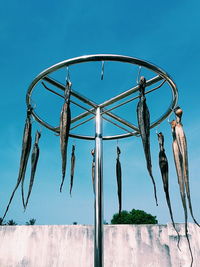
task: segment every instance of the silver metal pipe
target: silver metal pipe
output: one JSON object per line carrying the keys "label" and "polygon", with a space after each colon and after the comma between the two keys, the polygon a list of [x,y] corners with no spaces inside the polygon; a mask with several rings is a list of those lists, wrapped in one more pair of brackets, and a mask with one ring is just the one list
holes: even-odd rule
{"label": "silver metal pipe", "polygon": [[95,224],[94,235],[94,267],[103,267],[104,265],[103,239],[103,168],[102,137],[102,122],[101,111],[99,107],[98,107],[96,111],[96,123],[95,144],[95,206],[95,221],[94,226]]}
{"label": "silver metal pipe", "polygon": [[[116,102],[136,92],[139,90],[139,85],[138,85],[134,87],[108,100],[101,104],[100,105],[101,108],[103,108]],[[158,76],[155,77],[151,79],[146,82],[146,87],[147,87],[159,81],[163,80],[163,77],[162,77],[158,75]]]}
{"label": "silver metal pipe", "polygon": [[[77,98],[85,103],[94,107],[96,107],[82,113],[74,118],[72,118],[71,123],[73,123],[95,112],[95,110],[98,105],[84,96],[79,94],[79,93],[74,90],[71,90],[71,94]],[[110,112],[106,112],[106,110],[103,110],[104,113],[113,118],[119,122],[126,125],[127,126],[136,131],[138,131],[138,128],[134,125],[129,122]],[[64,91],[65,87],[65,86],[55,80],[47,76],[42,79],[57,87]],[[133,88],[128,90],[129,91],[129,95],[131,90],[137,91],[136,88],[140,88],[137,86]],[[148,86],[149,86],[148,80],[147,82]],[[155,78],[158,77],[157,75]],[[156,79],[155,79],[156,81],[158,80]],[[152,84],[152,81],[151,82]]]}
{"label": "silver metal pipe", "polygon": [[[96,105],[95,103],[84,96],[83,96],[79,93],[74,90],[71,90],[71,95],[72,95],[83,102],[93,107],[97,107],[97,103]],[[65,86],[57,81],[47,76],[46,76],[42,79],[53,85],[57,87],[62,90],[65,90]]]}
{"label": "silver metal pipe", "polygon": [[[138,91],[139,87],[138,85],[134,87],[133,87],[117,96],[99,105],[102,108],[114,103],[132,94],[137,91]],[[160,76],[156,76],[146,82],[146,87],[150,86],[155,83],[164,79]],[[91,113],[88,112],[84,112],[72,119],[72,122],[74,122],[87,116]],[[94,112],[95,109],[90,109],[90,112]],[[51,77],[50,80],[48,77],[48,81],[50,82],[52,81]],[[108,111],[104,110],[103,111],[104,114]],[[110,113],[109,112],[106,114],[110,116]],[[54,80],[54,85],[56,86],[55,82]],[[127,126],[129,126],[128,124]]]}
{"label": "silver metal pipe", "polygon": [[130,135],[135,136],[135,133],[130,131],[116,123],[102,115],[102,118],[107,121],[119,128],[129,133]]}
{"label": "silver metal pipe", "polygon": [[[54,65],[40,73],[32,82],[27,90],[26,99],[27,107],[31,102],[31,96],[34,89],[39,82],[43,80],[47,81],[54,85],[63,90],[66,89],[64,85],[47,76],[48,75],[58,70],[59,69],[68,67],[72,65],[88,62],[103,61],[111,61],[128,63],[142,67],[147,68],[158,75],[148,81],[147,82],[147,86],[152,84],[160,80],[165,80],[171,88],[172,92],[172,100],[166,112],[159,118],[151,124],[150,128],[153,128],[167,118],[172,112],[174,108],[177,104],[178,98],[178,91],[176,85],[172,79],[165,71],[154,65],[146,61],[141,60],[133,57],[117,55],[109,54],[99,54],[95,55],[88,55],[65,60]],[[137,127],[114,114],[115,118],[111,115],[112,118],[129,127],[133,129],[133,132],[132,134],[128,133],[112,136],[104,136],[103,139],[106,140],[111,140],[128,137],[132,135],[137,135],[139,130],[134,130]],[[88,111],[83,113],[73,118],[72,121],[73,122],[77,121],[87,116],[92,112],[96,112],[97,104],[85,97],[81,95],[77,92],[73,91],[75,97],[76,97],[93,108]],[[129,94],[133,93],[137,89],[136,86],[121,94],[101,104],[100,107],[110,105],[113,101],[115,102],[119,98],[123,98]],[[35,113],[35,110],[33,110],[32,114],[35,119],[44,126],[49,129],[55,132],[59,133],[59,128],[51,125],[46,122]],[[70,133],[70,136],[76,138],[88,140],[94,140],[95,136],[78,135]],[[104,109],[101,110],[109,116],[114,113],[109,112]]]}
{"label": "silver metal pipe", "polygon": [[[109,112],[128,103],[130,103],[130,102],[139,98],[139,94],[138,96],[133,97],[113,107],[109,109],[108,109],[101,114],[103,114],[107,112]],[[144,93],[145,95],[149,94],[149,93],[154,91],[160,88],[166,81],[165,79],[160,85],[152,89],[147,91]]]}

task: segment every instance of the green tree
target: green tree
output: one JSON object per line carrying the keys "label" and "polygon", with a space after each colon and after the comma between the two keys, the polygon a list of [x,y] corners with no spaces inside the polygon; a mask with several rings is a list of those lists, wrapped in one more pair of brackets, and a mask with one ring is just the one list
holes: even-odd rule
{"label": "green tree", "polygon": [[8,225],[17,225],[17,223],[12,219],[8,221],[7,224]]}
{"label": "green tree", "polygon": [[157,224],[158,222],[156,218],[156,216],[154,216],[145,212],[142,210],[138,210],[132,209],[130,212],[123,210],[120,215],[119,213],[114,214],[112,219],[111,220],[111,224]]}
{"label": "green tree", "polygon": [[36,219],[33,218],[31,219],[27,222],[26,221],[26,225],[35,225]]}

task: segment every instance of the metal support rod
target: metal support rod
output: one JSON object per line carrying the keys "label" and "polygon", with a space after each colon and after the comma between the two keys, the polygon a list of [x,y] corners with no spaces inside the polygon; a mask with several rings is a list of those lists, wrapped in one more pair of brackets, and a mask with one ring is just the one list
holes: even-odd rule
{"label": "metal support rod", "polygon": [[95,144],[95,206],[95,223],[94,232],[94,267],[103,267],[104,265],[103,240],[103,163],[102,142],[102,122],[101,111],[99,107],[96,110],[96,123]]}
{"label": "metal support rod", "polygon": [[[96,55],[88,55],[65,60],[54,65],[40,73],[32,82],[27,90],[26,99],[27,106],[31,105],[31,97],[32,93],[36,86],[39,82],[46,81],[51,84],[62,90],[65,90],[65,85],[62,84],[47,76],[55,72],[60,69],[68,67],[74,65],[87,62],[104,61],[111,61],[116,62],[127,63],[138,66],[143,67],[158,75],[145,82],[147,87],[161,80],[165,80],[171,88],[172,92],[172,100],[166,112],[159,118],[151,124],[150,128],[154,127],[167,118],[172,112],[174,108],[177,104],[178,96],[178,91],[176,85],[169,75],[165,71],[154,65],[146,61],[141,60],[136,58],[126,56],[109,54],[98,54]],[[139,131],[138,127],[110,112],[105,109],[108,106],[138,91],[138,86],[136,86],[100,104],[95,103],[86,97],[73,90],[71,92],[72,95],[77,98],[81,101],[92,107],[89,111],[84,112],[73,118],[72,119],[72,123],[81,119],[89,115],[93,110],[96,114],[96,109],[100,106],[101,111],[113,119],[129,127],[133,130],[132,134],[128,133],[111,136],[104,136],[103,139],[106,140],[111,140],[128,137],[135,134]],[[37,121],[47,128],[55,132],[59,133],[59,128],[51,125],[45,121],[36,114],[35,110],[33,110],[32,115]],[[71,133],[70,132],[70,136],[76,138],[88,140],[93,140],[96,138],[93,136],[79,135]]]}
{"label": "metal support rod", "polygon": [[[74,90],[71,90],[71,95],[72,95],[83,102],[95,108],[98,106],[94,103],[94,102],[83,96],[79,93]],[[53,85],[57,87],[62,90],[65,90],[65,86],[57,81],[47,76],[46,76],[42,79]]]}
{"label": "metal support rod", "polygon": [[[73,117],[71,122],[73,123],[87,116],[96,109],[98,105],[84,96],[80,95],[79,93],[72,89],[71,94],[74,96],[85,103],[94,107],[95,108],[90,109],[90,111],[87,111],[80,114],[76,117],[74,119]],[[138,84],[137,86],[134,87],[107,101],[101,104],[100,105],[101,108],[105,108],[107,106],[112,104],[117,101],[122,99],[132,94],[138,90],[139,88]],[[125,123],[124,124],[132,129],[137,131],[138,129],[137,127],[121,118],[117,116],[117,115],[102,109],[104,113],[107,113],[107,115],[113,118],[121,123]],[[53,85],[61,89],[61,90],[65,90],[65,86],[57,81],[47,76],[42,79]],[[158,75],[151,79],[146,82],[146,87],[147,87],[163,79],[162,77]]]}

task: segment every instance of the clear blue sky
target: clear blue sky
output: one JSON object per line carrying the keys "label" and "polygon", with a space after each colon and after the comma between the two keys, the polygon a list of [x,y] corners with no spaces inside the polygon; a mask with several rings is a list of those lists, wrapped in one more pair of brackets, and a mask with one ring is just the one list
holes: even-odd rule
{"label": "clear blue sky", "polygon": [[[199,14],[200,4],[198,0],[167,1],[76,1],[11,1],[1,3],[0,18],[1,85],[1,130],[0,147],[1,155],[0,168],[1,172],[0,193],[0,211],[2,215],[17,180],[21,150],[21,143],[26,111],[25,99],[27,88],[37,74],[54,64],[73,57],[89,54],[108,53],[126,55],[135,57],[152,62],[167,71],[173,78],[179,88],[179,104],[184,110],[183,122],[188,141],[191,191],[195,217],[200,221],[199,200],[200,177],[199,172],[200,155],[199,137],[200,123],[199,94],[200,42],[200,19]],[[59,139],[51,132],[43,128],[40,143],[41,152],[35,182],[27,211],[23,212],[21,200],[20,188],[16,194],[7,216],[7,220],[12,218],[20,224],[31,218],[36,218],[38,224],[70,224],[76,221],[81,224],[93,224],[93,196],[91,180],[91,159],[90,151],[94,146],[93,142],[76,141],[77,158],[75,171],[73,197],[69,197],[69,175],[67,175],[62,194],[58,193],[61,177],[61,165]],[[171,222],[163,191],[160,173],[158,167],[158,146],[155,128],[151,133],[151,143],[153,163],[153,171],[157,186],[159,206],[155,206],[152,185],[146,169],[142,147],[141,140],[135,137],[118,141],[122,152],[121,159],[123,171],[123,209],[129,210],[133,208],[142,209],[157,216],[159,223]],[[121,69],[121,65],[105,64],[105,81],[100,81],[101,64],[95,64],[90,68],[83,67],[79,69],[71,68],[72,81],[77,90],[87,95],[92,99],[102,101],[135,85],[137,69]],[[117,190],[115,173],[116,141],[104,142],[104,219],[109,222],[112,216],[118,209]],[[163,131],[166,139],[165,145],[170,167],[170,183],[171,199],[176,222],[183,222],[184,219],[171,148],[172,137],[169,124],[165,121],[158,127],[158,131]],[[62,102],[42,90],[33,99],[37,104],[37,112],[51,121],[58,123],[60,110]],[[156,118],[165,106],[166,97],[161,94],[158,102],[155,97],[147,97],[150,108],[155,109],[152,115]],[[71,146],[75,141],[71,139],[69,143],[68,158],[70,158]],[[35,121],[33,134],[40,126]],[[29,176],[29,170],[26,177],[26,187]],[[132,110],[135,120],[135,105]]]}

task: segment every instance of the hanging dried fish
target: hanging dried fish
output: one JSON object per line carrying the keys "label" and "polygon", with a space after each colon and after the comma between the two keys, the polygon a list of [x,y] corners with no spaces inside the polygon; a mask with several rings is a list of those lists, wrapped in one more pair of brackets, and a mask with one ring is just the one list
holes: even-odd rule
{"label": "hanging dried fish", "polygon": [[139,97],[139,101],[137,107],[137,113],[138,125],[140,132],[146,159],[147,167],[148,171],[153,183],[154,189],[154,194],[156,202],[156,205],[158,205],[157,200],[156,187],[152,172],[151,156],[150,149],[150,116],[148,107],[146,103],[145,90],[146,84],[146,80],[143,76],[140,78],[139,87],[140,94]]}
{"label": "hanging dried fish", "polygon": [[121,151],[119,147],[117,145],[117,151],[116,166],[116,173],[117,181],[118,189],[118,193],[119,209],[119,214],[121,214],[121,210],[122,206],[121,201],[122,203],[122,176],[121,165],[119,157],[120,157]]}
{"label": "hanging dried fish", "polygon": [[32,107],[30,106],[28,106],[27,111],[27,116],[24,129],[22,145],[22,149],[20,163],[20,167],[18,176],[17,183],[13,191],[8,204],[5,212],[3,216],[3,220],[4,219],[7,213],[13,198],[16,191],[20,183],[21,183],[22,193],[22,197],[23,205],[25,208],[24,193],[23,186],[24,182],[25,174],[29,156],[31,147],[32,139],[31,135],[32,127],[31,119]]}
{"label": "hanging dried fish", "polygon": [[70,185],[70,195],[71,195],[73,184],[74,173],[75,163],[75,145],[72,145],[71,161],[71,167],[70,178],[71,176]]}
{"label": "hanging dried fish", "polygon": [[37,131],[35,137],[35,142],[32,150],[31,161],[31,173],[29,186],[28,193],[26,201],[25,208],[27,207],[29,199],[32,189],[34,181],[35,174],[36,170],[39,157],[39,145],[38,145],[40,137],[41,137],[41,132]]}
{"label": "hanging dried fish", "polygon": [[183,164],[182,156],[179,149],[178,144],[176,137],[175,129],[177,124],[175,120],[174,119],[171,123],[172,134],[173,140],[172,146],[173,152],[177,175],[180,191],[181,198],[184,211],[185,219],[185,235],[188,242],[188,245],[191,257],[191,267],[193,263],[193,256],[189,239],[188,232],[188,223],[187,225],[188,218],[186,200],[185,190],[184,177],[183,179],[182,162]]}
{"label": "hanging dried fish", "polygon": [[91,155],[93,156],[92,167],[92,177],[93,191],[95,194],[95,151],[93,148],[91,151]]}
{"label": "hanging dried fish", "polygon": [[187,143],[185,134],[183,128],[183,126],[181,122],[182,114],[183,113],[181,108],[179,107],[177,107],[174,111],[176,115],[176,125],[175,129],[176,137],[179,149],[182,156],[182,169],[184,180],[186,192],[187,197],[190,211],[192,217],[195,223],[200,227],[200,226],[194,217],[193,212],[191,200],[189,183],[189,179],[188,162]]}
{"label": "hanging dried fish", "polygon": [[169,187],[168,170],[168,161],[165,153],[164,144],[164,137],[162,133],[160,132],[161,133],[157,134],[159,143],[160,150],[159,155],[159,164],[162,177],[163,185],[164,190],[168,207],[170,214],[170,215],[174,229],[176,232],[178,237],[178,241],[177,245],[179,249],[180,236],[177,230],[174,222],[173,215],[172,211],[170,198],[169,193]]}
{"label": "hanging dried fish", "polygon": [[67,81],[66,87],[65,90],[65,101],[62,108],[60,118],[60,143],[61,147],[62,165],[62,181],[60,187],[60,192],[62,191],[62,187],[64,182],[66,169],[67,151],[68,140],[70,127],[71,121],[70,101],[71,89],[71,82]]}

